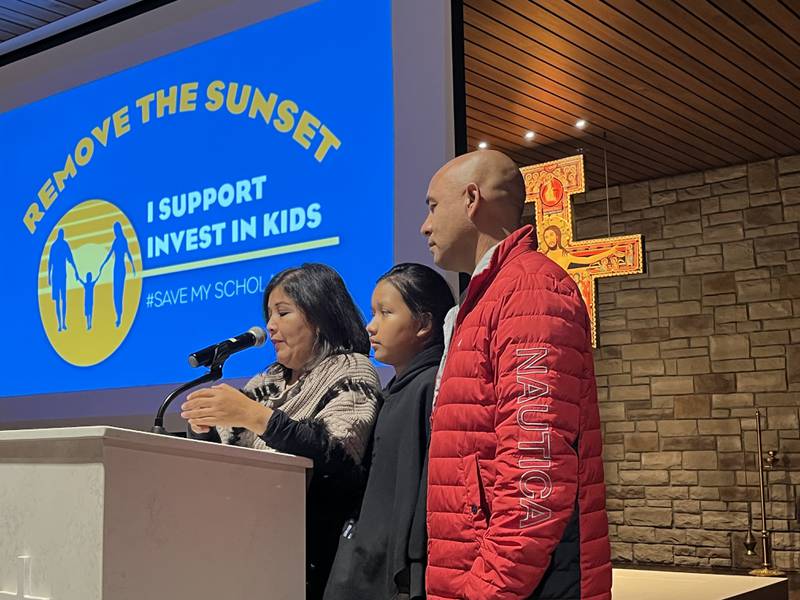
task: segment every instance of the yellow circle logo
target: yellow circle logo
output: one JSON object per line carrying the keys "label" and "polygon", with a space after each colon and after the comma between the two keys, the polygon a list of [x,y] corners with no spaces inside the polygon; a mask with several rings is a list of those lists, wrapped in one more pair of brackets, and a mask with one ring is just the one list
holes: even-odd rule
{"label": "yellow circle logo", "polygon": [[78,366],[92,366],[105,360],[119,347],[131,328],[139,305],[142,286],[142,264],[140,246],[134,229],[126,215],[112,203],[96,199],[80,203],[65,214],[54,227],[44,245],[38,275],[38,299],[40,315],[48,340],[59,355],[68,363]]}

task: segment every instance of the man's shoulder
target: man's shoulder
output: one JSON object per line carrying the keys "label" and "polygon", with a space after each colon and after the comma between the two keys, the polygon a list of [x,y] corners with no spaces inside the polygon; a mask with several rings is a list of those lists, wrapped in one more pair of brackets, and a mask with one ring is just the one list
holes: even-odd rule
{"label": "man's shoulder", "polygon": [[[500,307],[500,318],[515,318],[533,315],[558,317],[559,323],[570,322],[577,323],[583,332],[588,335],[588,315],[579,288],[570,275],[556,263],[537,251],[533,250],[518,255],[503,265],[493,285],[491,295]],[[531,321],[528,326],[539,327],[540,321]]]}
{"label": "man's shoulder", "polygon": [[567,272],[555,262],[537,250],[531,249],[520,253],[500,266],[496,279],[499,284],[498,293],[505,293],[516,290],[549,290],[559,294],[572,295],[578,292],[577,286]]}

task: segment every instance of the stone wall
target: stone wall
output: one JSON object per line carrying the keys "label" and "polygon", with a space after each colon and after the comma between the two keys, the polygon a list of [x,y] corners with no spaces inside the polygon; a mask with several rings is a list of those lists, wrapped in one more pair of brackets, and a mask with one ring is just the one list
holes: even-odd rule
{"label": "stone wall", "polygon": [[[768,525],[774,530],[774,556],[778,567],[800,569],[800,524],[798,520],[800,484],[800,234],[800,155],[610,188],[611,235],[638,233],[644,234],[648,272],[641,276],[600,280],[598,291],[598,345],[596,363],[604,437],[610,527],[614,561],[685,566],[739,567],[757,565],[760,557],[746,558],[742,544],[751,512],[755,521],[761,519],[755,461],[756,439],[754,409],[761,408],[765,450],[778,449],[780,461],[769,477]],[[573,197],[576,239],[603,237],[609,233],[604,189]]]}

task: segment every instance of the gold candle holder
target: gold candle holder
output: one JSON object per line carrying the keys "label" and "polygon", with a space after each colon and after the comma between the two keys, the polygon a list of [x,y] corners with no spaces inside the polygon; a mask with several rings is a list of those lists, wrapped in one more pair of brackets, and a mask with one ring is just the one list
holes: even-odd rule
{"label": "gold candle holder", "polygon": [[[757,456],[757,462],[759,479],[761,514],[761,523],[762,567],[750,571],[750,575],[768,577],[782,576],[786,574],[773,566],[771,542],[771,532],[767,529],[764,472],[766,463],[766,469],[772,469],[777,461],[777,451],[769,451],[766,460],[763,453],[760,411],[756,408],[757,440],[758,451]],[[757,542],[750,525],[744,543],[747,555],[751,556],[756,554],[755,549]]]}

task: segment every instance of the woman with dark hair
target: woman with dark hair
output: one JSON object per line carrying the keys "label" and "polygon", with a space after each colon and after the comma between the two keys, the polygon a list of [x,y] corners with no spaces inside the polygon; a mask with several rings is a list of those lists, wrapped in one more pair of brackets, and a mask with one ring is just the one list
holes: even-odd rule
{"label": "woman with dark hair", "polygon": [[349,522],[342,533],[336,558],[325,592],[325,600],[373,600],[416,599],[425,598],[424,579],[427,549],[426,524],[426,463],[430,418],[436,375],[443,351],[443,325],[446,314],[454,304],[453,294],[445,280],[433,269],[419,264],[405,263],[396,266],[379,279],[372,296],[373,317],[367,327],[377,360],[394,367],[395,376],[384,389],[385,402],[379,414],[375,428],[370,472],[358,520]]}
{"label": "woman with dark hair", "polygon": [[332,268],[319,264],[305,264],[281,272],[270,281],[264,293],[264,309],[270,338],[275,348],[277,360],[265,372],[254,377],[241,391],[224,384],[192,392],[182,406],[181,416],[189,421],[194,437],[257,449],[274,450],[311,458],[314,465],[307,498],[306,556],[307,560],[307,599],[314,600],[321,598],[336,550],[338,537],[347,518],[357,513],[366,478],[365,455],[379,407],[380,385],[378,377],[368,357],[369,341],[362,318],[341,278]]}

